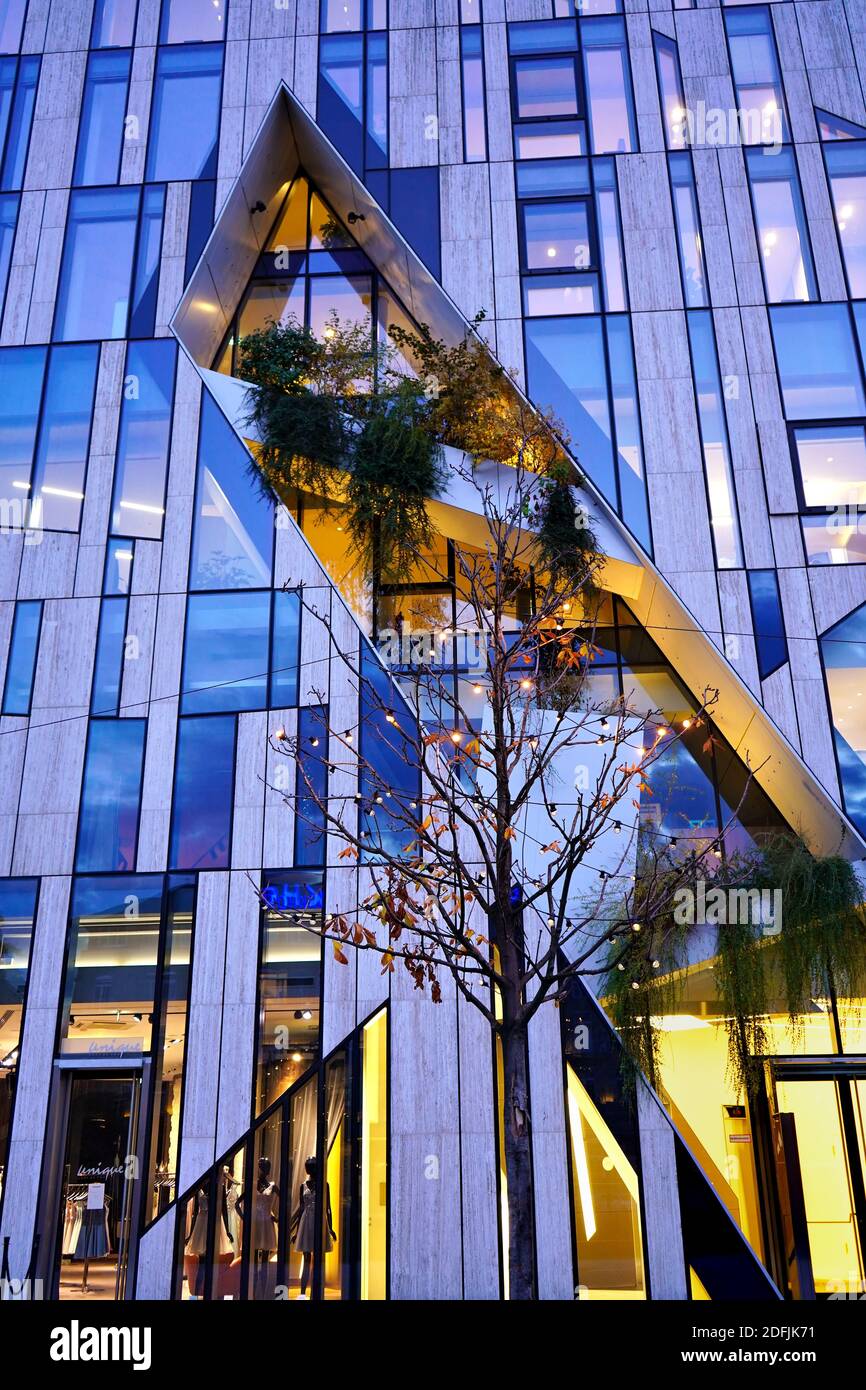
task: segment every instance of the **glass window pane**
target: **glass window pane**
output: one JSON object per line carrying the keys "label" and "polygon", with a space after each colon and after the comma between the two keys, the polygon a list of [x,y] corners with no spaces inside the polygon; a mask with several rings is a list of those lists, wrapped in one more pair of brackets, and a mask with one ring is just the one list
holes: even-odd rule
{"label": "glass window pane", "polygon": [[63,1055],[134,1056],[150,1050],[164,876],[125,874],[119,877],[81,878],[74,884],[70,917],[60,1050]]}
{"label": "glass window pane", "polygon": [[42,601],[21,601],[16,604],[7,663],[2,708],[3,715],[29,716],[42,614]]}
{"label": "glass window pane", "polygon": [[515,158],[526,160],[556,158],[570,158],[586,154],[584,122],[576,121],[551,121],[535,127],[516,127],[514,132]]}
{"label": "glass window pane", "polygon": [[709,311],[692,311],[687,316],[709,501],[711,524],[718,567],[725,568],[742,566],[742,559],[733,474],[730,458],[725,412],[719,376],[714,335]]}
{"label": "glass window pane", "polygon": [[98,716],[116,716],[118,712],[124,656],[124,642],[126,630],[128,603],[126,598],[117,596],[104,599],[101,606],[91,703],[91,714]]}
{"label": "glass window pane", "polygon": [[616,443],[616,451],[621,513],[632,534],[651,552],[651,541],[634,362],[629,323],[625,317],[617,316],[605,319],[607,337]]}
{"label": "glass window pane", "polygon": [[62,341],[121,338],[125,336],[139,205],[139,188],[124,188],[110,191],[82,190],[71,195],[56,311],[55,338]]}
{"label": "glass window pane", "polygon": [[[376,148],[382,155],[387,156],[388,146],[388,43],[387,34],[368,36],[366,48],[366,92],[367,112],[366,125],[367,133]],[[368,147],[367,163],[376,152]],[[385,161],[373,160],[377,164]]]}
{"label": "glass window pane", "polygon": [[300,276],[295,279],[256,281],[250,287],[241,308],[238,320],[238,338],[241,343],[248,334],[264,329],[271,323],[285,325],[293,321],[302,326],[305,319],[305,278]]}
{"label": "glass window pane", "polygon": [[769,310],[786,415],[789,420],[801,420],[856,417],[866,415],[866,404],[847,306],[839,304],[812,304],[805,306],[775,306]]}
{"label": "glass window pane", "polygon": [[157,182],[215,177],[223,53],[223,45],[209,44],[187,48],[159,50],[148,143],[147,179]]}
{"label": "glass window pane", "polygon": [[130,336],[141,337],[151,337],[154,332],[162,242],[165,189],[161,186],[143,188],[139,241],[137,251],[129,329]]}
{"label": "glass window pane", "polygon": [[20,199],[18,195],[0,195],[0,319],[2,316],[5,300],[17,222]]}
{"label": "glass window pane", "polygon": [[469,162],[486,159],[486,141],[485,98],[481,30],[479,26],[475,28],[461,30],[462,85],[465,159]]}
{"label": "glass window pane", "polygon": [[225,36],[225,17],[228,0],[162,0],[162,12],[159,42],[167,44],[179,44],[222,40]]}
{"label": "glass window pane", "polygon": [[99,353],[98,344],[78,344],[53,349],[50,356],[33,480],[31,522],[34,528],[74,531],[78,529],[84,490]]}
{"label": "glass window pane", "polygon": [[17,347],[0,350],[0,495],[7,510],[4,525],[24,527],[28,522],[30,482],[47,353],[43,347]]}
{"label": "glass window pane", "polygon": [[673,202],[682,277],[686,306],[690,308],[704,307],[709,303],[705,275],[702,243],[699,227],[697,201],[691,160],[688,154],[672,154],[669,159],[673,196]]}
{"label": "glass window pane", "polygon": [[846,141],[826,147],[825,154],[831,186],[835,217],[841,243],[852,297],[863,297],[866,293],[866,142]]}
{"label": "glass window pane", "polygon": [[159,540],[162,534],[176,351],[176,345],[170,338],[131,343],[127,353],[124,382],[124,391],[117,445],[111,533]]}
{"label": "glass window pane", "polygon": [[297,177],[293,181],[276,223],[267,244],[267,250],[272,252],[293,249],[302,250],[307,248],[308,236],[307,228],[308,220],[309,186],[304,177]]}
{"label": "glass window pane", "polygon": [[601,308],[597,275],[558,275],[554,276],[526,276],[523,280],[524,313],[529,317],[568,315],[598,312]]}
{"label": "glass window pane", "polygon": [[745,144],[778,144],[788,138],[783,95],[769,9],[765,7],[751,7],[743,10],[725,10],[724,15],[728,36],[732,70],[740,115],[741,138]]}
{"label": "glass window pane", "polygon": [[[515,165],[518,198],[528,198],[547,195],[590,194],[590,177],[588,160],[554,159],[553,160],[521,161]],[[517,127],[518,136],[523,128]]]}
{"label": "glass window pane", "polygon": [[592,264],[587,204],[583,202],[557,202],[548,204],[526,204],[523,208],[523,220],[525,244],[525,264],[528,269],[586,269]]}
{"label": "glass window pane", "polygon": [[299,710],[297,768],[295,795],[295,863],[299,865],[322,865],[325,861],[326,838],[323,803],[327,795],[327,744],[328,740],[326,711],[317,706],[307,706]]}
{"label": "glass window pane", "polygon": [[[150,1218],[155,1219],[165,1211],[176,1195],[182,1103],[195,897],[195,879],[177,876],[169,879],[166,907],[166,935],[162,962],[161,1005],[154,1041],[154,1092],[149,1175],[151,1197]],[[234,1177],[243,1182],[242,1156],[240,1167],[234,1169]],[[231,1192],[227,1191],[230,1216],[232,1211]]]}
{"label": "glass window pane", "polygon": [[363,40],[359,38],[338,38],[322,39],[320,53],[320,75],[339,97],[359,124],[363,123]]}
{"label": "glass window pane", "polygon": [[372,336],[372,282],[369,276],[320,276],[309,279],[310,310],[310,329],[318,339],[322,337],[329,319],[336,315],[343,325],[355,325],[369,328]]}
{"label": "glass window pane", "polygon": [[788,658],[784,621],[777,576],[774,570],[748,571],[748,583],[751,600],[760,679],[765,679],[782,665]]}
{"label": "glass window pane", "polygon": [[655,32],[653,36],[667,145],[671,149],[681,149],[688,143],[688,131],[677,44],[673,39]]}
{"label": "glass window pane", "polygon": [[[8,130],[6,134],[6,150],[0,182],[0,187],[4,190],[20,189],[23,185],[41,60],[37,57],[27,57],[20,60],[14,94],[8,118]],[[5,124],[4,118],[0,123],[0,132]]]}
{"label": "glass window pane", "polygon": [[137,5],[136,0],[96,0],[91,38],[91,48],[128,47],[133,44]]}
{"label": "glass window pane", "polygon": [[823,635],[821,645],[846,809],[862,834],[866,830],[866,697],[863,679],[866,662],[866,607],[860,607]]}
{"label": "glass window pane", "polygon": [[274,594],[272,651],[270,707],[283,708],[298,704],[298,688],[301,609],[299,595],[294,592],[281,590]]}
{"label": "glass window pane", "polygon": [[323,919],[324,896],[321,875],[291,871],[267,873],[262,892],[264,902],[258,988],[258,1049],[256,1079],[256,1115],[261,1113],[302,1076],[316,1056],[319,1047],[322,943],[316,933]]}
{"label": "glass window pane", "polygon": [[800,517],[807,560],[808,565],[853,564],[866,564],[866,527],[863,523],[864,514],[847,508],[836,508],[828,516],[808,515]]}
{"label": "glass window pane", "polygon": [[134,541],[109,540],[106,549],[106,559],[103,586],[103,592],[107,595],[129,595],[134,553]]}
{"label": "glass window pane", "polygon": [[[514,64],[516,110],[519,119],[577,115],[579,111],[577,81],[574,58],[569,57],[556,58],[518,59]],[[521,157],[526,157],[521,149]]]}
{"label": "glass window pane", "polygon": [[610,312],[625,310],[627,306],[625,264],[615,174],[612,159],[593,159],[596,212],[604,277],[605,307]]}
{"label": "glass window pane", "polygon": [[38,887],[38,879],[17,879],[0,882],[0,957],[4,963],[0,974],[0,1173],[5,1173],[16,1085],[20,1043]]}
{"label": "glass window pane", "polygon": [[388,1215],[387,1192],[388,1150],[388,1016],[383,1009],[364,1027],[361,1037],[362,1061],[361,1148],[360,1162],[361,1180],[361,1301],[384,1300],[387,1296],[387,1259]]}
{"label": "glass window pane", "polygon": [[183,869],[223,868],[229,864],[236,720],[230,715],[209,716],[179,720],[170,849],[170,866]]}
{"label": "glass window pane", "polygon": [[20,46],[27,4],[27,0],[0,0],[0,53],[16,53]]}
{"label": "glass window pane", "polygon": [[273,506],[263,497],[259,485],[252,476],[250,457],[207,391],[202,394],[202,405],[190,585],[191,589],[231,589],[270,586],[273,543]]}
{"label": "glass window pane", "polygon": [[182,713],[202,713],[265,708],[267,704],[267,683],[271,592],[242,593],[190,595],[187,617],[182,690]]}
{"label": "glass window pane", "polygon": [[89,60],[79,130],[79,139],[73,182],[80,185],[110,184],[118,181],[130,67],[130,52],[93,52]]}
{"label": "glass window pane", "polygon": [[76,861],[76,871],[128,871],[134,869],[138,827],[139,807],[146,721],[142,719],[94,720],[90,726],[81,802],[79,834]]}
{"label": "glass window pane", "polygon": [[535,22],[511,23],[508,28],[509,53],[513,54],[563,52],[574,51],[577,47],[577,30],[574,22]]}
{"label": "glass window pane", "polygon": [[855,511],[866,506],[866,434],[863,426],[828,425],[815,428],[800,428],[794,431],[796,451],[806,507],[828,508],[852,507]]}
{"label": "glass window pane", "polygon": [[772,302],[817,299],[817,291],[798,178],[792,150],[768,151],[750,148],[746,155],[768,300]]}
{"label": "glass window pane", "polygon": [[608,498],[615,498],[610,416],[601,321],[595,317],[573,319],[529,320],[526,325],[528,383],[532,398],[549,406],[565,425],[582,466]]}
{"label": "glass window pane", "polygon": [[584,22],[581,27],[590,126],[593,153],[613,153],[631,151],[636,144],[632,111],[631,84],[626,45],[622,21],[618,19],[597,19]]}

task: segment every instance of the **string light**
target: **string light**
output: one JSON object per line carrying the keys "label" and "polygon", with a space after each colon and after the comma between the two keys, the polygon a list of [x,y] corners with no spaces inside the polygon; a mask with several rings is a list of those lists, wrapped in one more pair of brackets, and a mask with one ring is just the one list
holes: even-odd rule
{"label": "string light", "polygon": [[455,745],[460,743],[463,736],[461,731],[457,730],[453,730],[450,735],[450,739]]}
{"label": "string light", "polygon": [[277,741],[285,741],[287,736],[285,728],[281,726],[281,727],[277,729],[274,736]]}
{"label": "string light", "polygon": [[396,725],[397,721],[393,710],[388,710],[386,714],[386,720],[389,724]]}
{"label": "string light", "polygon": [[352,743],[353,739],[353,734],[351,730],[345,730],[343,736],[344,740],[349,743]]}

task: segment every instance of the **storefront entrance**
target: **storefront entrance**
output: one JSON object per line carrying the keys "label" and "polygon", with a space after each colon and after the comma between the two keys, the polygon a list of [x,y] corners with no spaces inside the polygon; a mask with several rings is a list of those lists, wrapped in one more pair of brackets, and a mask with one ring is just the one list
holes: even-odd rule
{"label": "storefront entrance", "polygon": [[782,1065],[775,1067],[772,1124],[782,1222],[782,1232],[792,1289],[799,1298],[855,1297],[865,1291],[866,1210],[864,1122],[866,1115],[866,1069],[857,1065]]}
{"label": "storefront entrance", "polygon": [[65,1300],[111,1300],[124,1298],[133,1221],[138,1207],[139,1181],[138,1135],[141,1080],[139,1072],[96,1075],[91,1073],[69,1075],[66,1132],[55,1249],[55,1296]]}

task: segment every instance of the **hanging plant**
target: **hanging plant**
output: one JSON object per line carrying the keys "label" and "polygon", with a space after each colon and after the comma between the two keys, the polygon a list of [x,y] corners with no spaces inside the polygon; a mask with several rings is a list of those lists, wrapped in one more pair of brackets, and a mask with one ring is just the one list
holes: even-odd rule
{"label": "hanging plant", "polygon": [[[769,935],[762,920],[729,921],[718,929],[714,974],[719,1009],[727,1032],[729,1078],[737,1090],[751,1095],[761,1086],[762,1060],[773,1046],[769,1017],[783,1012],[795,1038],[816,998],[857,999],[866,992],[866,923],[860,885],[851,863],[838,856],[813,856],[801,838],[778,833],[749,853],[737,855],[721,866],[712,886],[731,892],[779,894],[769,901],[781,905],[781,913]],[[653,924],[651,937],[626,944],[603,986],[607,1005],[628,1054],[626,1076],[640,1068],[653,1085],[657,1085],[660,1035],[652,1019],[677,1011],[689,963],[688,948],[691,928],[677,927],[667,920]],[[660,969],[653,969],[649,956],[659,959]]]}
{"label": "hanging plant", "polygon": [[361,556],[368,573],[377,572],[386,583],[407,577],[417,564],[420,553],[431,546],[435,533],[427,508],[428,501],[440,492],[445,480],[442,450],[428,426],[426,403],[413,381],[407,381],[387,398],[378,397],[378,407],[368,418],[353,441],[352,463],[347,486],[348,528],[354,550]]}
{"label": "hanging plant", "polygon": [[555,583],[569,583],[582,576],[588,577],[598,559],[598,547],[596,538],[589,525],[585,510],[578,505],[573,488],[560,470],[555,471],[544,491],[539,508],[537,524],[537,554],[541,566]]}

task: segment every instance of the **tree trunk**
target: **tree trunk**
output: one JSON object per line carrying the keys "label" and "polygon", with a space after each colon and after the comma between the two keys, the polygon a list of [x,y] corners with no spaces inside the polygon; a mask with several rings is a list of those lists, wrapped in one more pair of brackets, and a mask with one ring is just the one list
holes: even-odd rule
{"label": "tree trunk", "polygon": [[526,1032],[523,1028],[505,1027],[502,1035],[504,1102],[504,1145],[509,1228],[508,1241],[509,1295],[511,1300],[530,1300],[534,1298],[534,1219],[532,1182],[530,1121],[528,1099],[528,1061]]}

